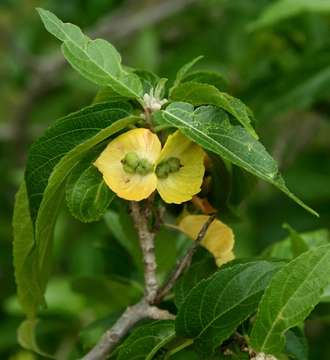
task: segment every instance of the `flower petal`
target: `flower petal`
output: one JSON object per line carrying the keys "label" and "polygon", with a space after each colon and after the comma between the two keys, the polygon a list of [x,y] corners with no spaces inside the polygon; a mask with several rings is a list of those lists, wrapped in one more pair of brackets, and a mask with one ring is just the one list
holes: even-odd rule
{"label": "flower petal", "polygon": [[[234,236],[233,232],[230,227],[220,221],[220,220],[216,219],[211,223],[202,241],[202,245],[212,253],[216,259],[219,259],[219,263],[228,261],[232,260],[232,251],[234,244]],[[208,220],[209,216],[205,215],[188,215],[182,219],[179,225],[180,230],[185,233],[194,240],[196,239],[201,229],[207,220]]]}
{"label": "flower petal", "polygon": [[144,158],[154,164],[160,155],[161,148],[161,144],[157,136],[148,129],[138,128],[129,131],[119,136],[109,143],[105,149],[94,163],[102,174],[105,182],[118,196],[127,200],[139,201],[146,198],[156,189],[157,177],[153,172],[147,175],[131,174],[124,171],[121,161],[127,153],[134,152],[141,158]]}
{"label": "flower petal", "polygon": [[223,256],[216,258],[216,265],[219,267],[228,262],[234,259],[235,257],[235,256],[232,250],[228,252],[221,255]]}
{"label": "flower petal", "polygon": [[200,192],[201,187],[205,170],[204,165],[204,160],[205,154],[202,148],[184,136],[180,131],[176,131],[175,133],[169,136],[162,150],[159,158],[157,164],[169,158],[174,157],[179,159],[182,166],[179,171],[169,174],[167,178],[158,178],[157,189],[164,201],[168,203],[174,203],[178,204],[190,200],[192,196]]}

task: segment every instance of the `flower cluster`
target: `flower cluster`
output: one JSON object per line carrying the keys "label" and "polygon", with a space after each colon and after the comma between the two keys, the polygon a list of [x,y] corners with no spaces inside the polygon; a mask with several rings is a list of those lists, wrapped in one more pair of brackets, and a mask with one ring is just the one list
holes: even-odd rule
{"label": "flower cluster", "polygon": [[156,189],[165,202],[179,204],[189,200],[200,191],[205,170],[204,161],[205,154],[202,148],[187,138],[179,131],[169,135],[163,148],[157,135],[148,129],[142,128],[136,128],[121,135],[111,141],[97,159],[94,164],[102,174],[105,182],[118,196],[127,200],[138,201],[149,197]]}

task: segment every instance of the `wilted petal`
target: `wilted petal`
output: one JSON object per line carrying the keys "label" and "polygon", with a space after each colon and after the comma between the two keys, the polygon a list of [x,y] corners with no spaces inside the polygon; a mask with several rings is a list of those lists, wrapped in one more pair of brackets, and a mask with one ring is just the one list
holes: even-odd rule
{"label": "wilted petal", "polygon": [[221,255],[223,256],[216,258],[216,263],[218,267],[219,267],[228,262],[234,259],[235,257],[233,250],[228,252]]}
{"label": "wilted petal", "polygon": [[[217,264],[222,264],[229,261],[233,259],[234,255],[232,251],[234,246],[234,236],[233,232],[230,227],[220,221],[220,220],[216,219],[211,223],[202,241],[202,245],[212,253],[217,260]],[[199,233],[203,226],[210,217],[206,215],[188,215],[182,219],[179,225],[180,230],[185,233],[194,240],[196,239]]]}
{"label": "wilted petal", "polygon": [[119,136],[109,143],[105,149],[100,155],[94,164],[102,174],[105,182],[118,196],[127,200],[139,201],[146,198],[156,189],[157,178],[153,171],[147,175],[131,174],[124,171],[122,161],[128,153],[134,152],[142,159],[147,159],[150,163],[155,164],[160,154],[161,148],[161,144],[157,136],[148,129],[138,128],[129,131]]}

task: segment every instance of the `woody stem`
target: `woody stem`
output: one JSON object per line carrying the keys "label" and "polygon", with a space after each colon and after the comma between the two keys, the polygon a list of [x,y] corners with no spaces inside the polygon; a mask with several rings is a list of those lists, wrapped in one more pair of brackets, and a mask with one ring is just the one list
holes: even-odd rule
{"label": "woody stem", "polygon": [[[144,268],[145,290],[145,299],[149,304],[153,304],[158,290],[158,285],[156,275],[156,263],[155,250],[154,243],[155,233],[149,229],[148,221],[150,217],[150,211],[149,206],[142,208],[139,202],[131,202],[130,205],[132,217],[136,228],[138,232],[140,244],[143,255]],[[152,203],[152,198],[148,200]]]}

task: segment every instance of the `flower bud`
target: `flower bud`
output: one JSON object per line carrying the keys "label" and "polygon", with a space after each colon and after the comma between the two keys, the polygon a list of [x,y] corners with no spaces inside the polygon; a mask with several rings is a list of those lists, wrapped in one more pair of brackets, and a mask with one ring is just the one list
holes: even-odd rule
{"label": "flower bud", "polygon": [[136,169],[136,172],[141,175],[146,175],[151,172],[152,172],[153,168],[153,165],[146,159],[141,159]]}
{"label": "flower bud", "polygon": [[156,169],[156,174],[158,178],[167,178],[170,172],[170,168],[167,162],[163,162],[159,164]]}
{"label": "flower bud", "polygon": [[122,161],[123,163],[128,165],[129,166],[134,169],[137,168],[138,165],[140,160],[138,156],[135,152],[130,152],[126,154],[126,155]]}

